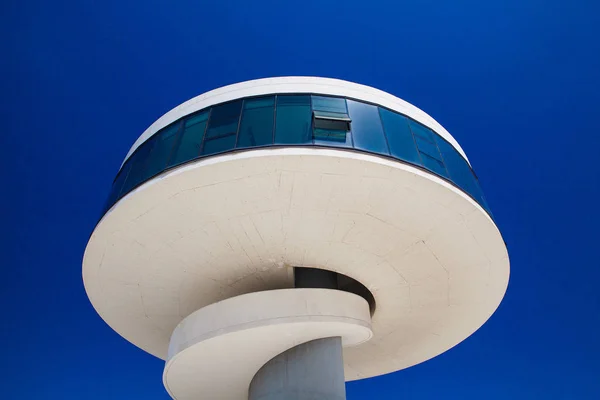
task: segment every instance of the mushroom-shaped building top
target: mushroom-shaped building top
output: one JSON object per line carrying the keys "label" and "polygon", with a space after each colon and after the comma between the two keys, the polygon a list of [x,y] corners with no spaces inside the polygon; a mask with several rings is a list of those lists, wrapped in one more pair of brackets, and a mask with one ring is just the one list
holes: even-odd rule
{"label": "mushroom-shaped building top", "polygon": [[[355,380],[396,371],[430,359],[461,342],[481,326],[497,308],[506,290],[510,273],[506,246],[495,224],[472,168],[456,140],[430,116],[404,101],[380,90],[340,80],[308,77],[281,77],[255,80],[223,87],[191,99],[162,116],[136,140],[114,181],[105,211],[91,236],[83,259],[83,275],[86,292],[99,315],[121,336],[147,352],[167,361],[163,380],[171,396],[178,399],[192,398],[199,390],[213,398],[245,398],[257,370],[276,355],[308,341],[340,336],[346,380]],[[210,371],[227,371],[236,384],[217,383],[219,375]],[[219,352],[236,352],[219,358]]]}

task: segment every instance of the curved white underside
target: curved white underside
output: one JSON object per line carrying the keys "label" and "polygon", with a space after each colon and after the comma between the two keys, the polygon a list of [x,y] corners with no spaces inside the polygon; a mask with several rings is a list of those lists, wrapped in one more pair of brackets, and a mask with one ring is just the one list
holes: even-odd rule
{"label": "curved white underside", "polygon": [[103,217],[90,238],[83,260],[83,278],[89,298],[101,317],[123,337],[154,355],[166,359],[170,335],[181,320],[202,307],[240,294],[292,287],[290,265],[309,266],[336,271],[361,282],[373,293],[377,306],[372,321],[373,338],[368,342],[344,351],[346,378],[359,379],[399,370],[424,361],[447,350],[469,336],[488,319],[500,303],[508,284],[509,264],[505,243],[493,222],[478,204],[451,184],[417,168],[375,156],[341,150],[288,148],[250,151],[204,159],[178,168],[151,180],[123,198]]}
{"label": "curved white underside", "polygon": [[205,93],[191,99],[174,108],[165,114],[150,126],[136,141],[129,151],[123,163],[128,159],[135,149],[155,133],[180,118],[213,105],[245,97],[272,94],[295,93],[314,93],[352,98],[380,105],[408,116],[432,129],[454,146],[468,162],[467,156],[458,143],[446,129],[425,112],[413,105],[384,91],[367,86],[337,79],[314,77],[298,77],[291,76],[259,79],[228,85]]}
{"label": "curved white underside", "polygon": [[295,346],[316,339],[340,336],[344,347],[354,346],[366,342],[371,336],[369,307],[366,301],[357,295],[336,290],[318,289],[283,289],[245,294],[210,305],[191,314],[178,325],[171,338],[168,357],[163,376],[163,381],[169,394],[177,400],[194,400],[201,394],[202,398],[213,399],[243,400],[248,398],[248,388],[253,377],[264,364],[277,355]]}

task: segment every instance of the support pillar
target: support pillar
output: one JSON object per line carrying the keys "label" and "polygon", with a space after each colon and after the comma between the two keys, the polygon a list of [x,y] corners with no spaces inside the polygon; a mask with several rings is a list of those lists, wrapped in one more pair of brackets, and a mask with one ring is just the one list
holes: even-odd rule
{"label": "support pillar", "polygon": [[314,340],[294,347],[280,354],[269,361],[257,372],[251,382],[249,390],[249,400],[345,400],[345,383],[343,363],[342,344],[340,336]]}

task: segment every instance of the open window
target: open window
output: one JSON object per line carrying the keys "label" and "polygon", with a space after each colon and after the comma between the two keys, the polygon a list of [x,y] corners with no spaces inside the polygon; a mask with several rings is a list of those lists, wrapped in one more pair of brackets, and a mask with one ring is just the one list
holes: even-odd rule
{"label": "open window", "polygon": [[313,121],[314,131],[313,136],[315,140],[323,140],[346,143],[347,137],[350,130],[350,125],[351,119],[347,116],[333,116],[317,111],[313,111]]}
{"label": "open window", "polygon": [[313,122],[313,137],[315,144],[343,146],[351,146],[350,129],[351,120],[348,114],[345,99],[320,96],[312,96]]}

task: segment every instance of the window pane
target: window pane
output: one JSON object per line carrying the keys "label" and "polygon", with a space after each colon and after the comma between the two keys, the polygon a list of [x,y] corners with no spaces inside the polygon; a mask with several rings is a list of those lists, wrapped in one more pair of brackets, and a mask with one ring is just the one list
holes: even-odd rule
{"label": "window pane", "polygon": [[348,147],[352,147],[350,136],[348,131],[344,130],[325,129],[315,128],[314,133],[314,144],[317,145],[333,146]]}
{"label": "window pane", "polygon": [[326,112],[333,113],[347,114],[346,100],[342,98],[338,98],[321,96],[312,96],[312,109],[316,111],[322,111]]}
{"label": "window pane", "polygon": [[455,184],[468,193],[481,205],[486,209],[488,208],[477,180],[467,162],[458,152],[455,148],[443,139],[439,137],[437,139],[438,146],[442,154],[451,179]]}
{"label": "window pane", "polygon": [[421,157],[423,166],[441,176],[448,177],[448,174],[444,165],[443,159],[433,138],[438,135],[434,133],[430,129],[414,121],[409,120],[409,124],[414,135],[415,141]]}
{"label": "window pane", "polygon": [[432,143],[434,143],[434,138],[433,138],[435,134],[428,128],[415,121],[411,120],[409,120],[409,124],[413,134],[416,136],[414,137],[420,137]]}
{"label": "window pane", "polygon": [[118,174],[113,184],[111,191],[104,208],[105,213],[119,198],[126,178],[132,165],[131,158],[126,161],[121,169]]}
{"label": "window pane", "polygon": [[350,100],[347,100],[350,119],[352,120],[351,127],[355,149],[361,149],[382,154],[389,155],[389,151],[387,145],[377,107],[375,106]]}
{"label": "window pane", "polygon": [[422,161],[424,167],[439,175],[443,176],[447,176],[447,173],[443,163],[437,159],[430,156],[426,153],[420,151]]}
{"label": "window pane", "polygon": [[342,98],[329,97],[325,96],[311,96],[313,115],[313,136],[314,144],[319,145],[342,147],[352,147],[352,142],[349,123],[350,120],[347,111],[346,100]]}
{"label": "window pane", "polygon": [[166,168],[177,134],[179,131],[181,123],[179,122],[165,128],[156,135],[155,144],[148,158],[146,169],[144,175],[144,180],[149,178],[162,171]]}
{"label": "window pane", "polygon": [[318,112],[321,117],[324,112],[315,111],[315,117],[313,120],[314,129],[313,134],[314,145],[319,145],[341,147],[352,147],[352,141],[350,131],[350,122],[346,114],[335,114],[341,116],[345,116],[346,120],[336,119],[332,119],[317,117]]}
{"label": "window pane", "polygon": [[202,151],[202,155],[208,155],[220,153],[225,152],[231,150],[235,148],[235,142],[236,138],[234,133],[230,135],[220,136],[220,137],[208,139],[205,140],[203,149]]}
{"label": "window pane", "polygon": [[393,112],[386,109],[381,108],[379,109],[390,150],[391,155],[398,158],[414,164],[421,165],[421,161],[419,156],[413,136],[408,124],[408,119],[402,115]]}
{"label": "window pane", "polygon": [[272,96],[268,97],[245,100],[243,110],[242,117],[238,139],[237,148],[260,146],[273,144],[274,107],[276,99]]}
{"label": "window pane", "polygon": [[175,146],[169,165],[170,166],[176,165],[190,160],[199,156],[203,138],[208,118],[208,111],[193,116],[184,121],[184,126],[182,134],[179,135],[178,142]]}
{"label": "window pane", "polygon": [[207,129],[201,154],[206,155],[218,153],[233,149],[235,147],[236,137],[241,109],[242,100],[235,101],[213,107],[210,115],[208,129]]}
{"label": "window pane", "polygon": [[350,122],[350,119],[347,113],[338,113],[322,111],[317,110],[313,110],[313,114],[316,118],[329,119],[333,119],[342,120]]}
{"label": "window pane", "polygon": [[418,150],[422,153],[424,153],[433,158],[441,162],[442,158],[440,154],[436,144],[428,141],[418,136],[415,136],[415,140],[417,145]]}
{"label": "window pane", "polygon": [[131,157],[131,168],[122,189],[121,196],[127,193],[132,189],[143,181],[146,162],[154,144],[154,136],[142,144]]}
{"label": "window pane", "polygon": [[283,95],[277,97],[276,123],[275,144],[303,144],[312,143],[310,97],[307,95]]}

